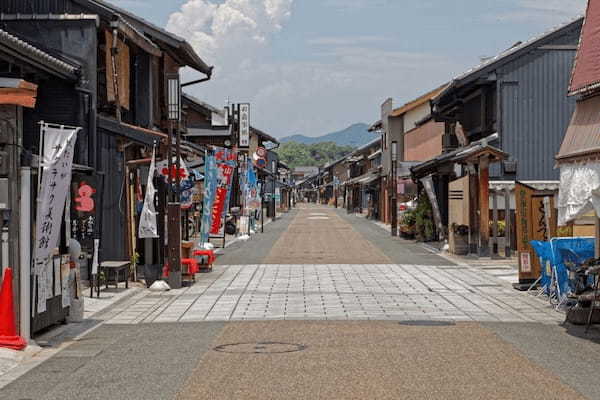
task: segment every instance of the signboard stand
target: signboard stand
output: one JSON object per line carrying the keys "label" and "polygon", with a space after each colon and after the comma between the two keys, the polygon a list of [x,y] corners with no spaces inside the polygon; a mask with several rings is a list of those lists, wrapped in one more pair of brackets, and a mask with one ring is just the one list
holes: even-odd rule
{"label": "signboard stand", "polygon": [[554,205],[554,201],[552,193],[542,192],[535,189],[520,182],[516,182],[515,189],[516,211],[516,227],[517,251],[519,266],[519,282],[512,285],[516,289],[525,291],[529,289],[541,275],[541,266],[538,258],[535,254],[530,242],[534,240],[547,241],[556,235],[557,221],[557,217]]}

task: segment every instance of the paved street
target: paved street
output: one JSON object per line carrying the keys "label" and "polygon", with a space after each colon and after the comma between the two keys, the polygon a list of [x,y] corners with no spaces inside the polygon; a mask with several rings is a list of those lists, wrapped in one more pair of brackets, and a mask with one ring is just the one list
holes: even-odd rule
{"label": "paved street", "polygon": [[[553,310],[544,300],[513,290],[506,279],[508,266],[475,266],[449,261],[416,244],[393,238],[375,223],[329,207],[303,205],[266,226],[265,233],[228,247],[211,274],[201,274],[194,285],[162,294],[142,290],[98,314],[99,325],[89,333],[71,341],[68,347],[0,390],[0,399],[266,399],[316,398],[465,399],[595,399],[600,397],[594,376],[600,354],[600,336],[597,331],[585,336],[580,330],[559,325],[565,316]],[[50,391],[43,382],[49,380],[58,382]]]}

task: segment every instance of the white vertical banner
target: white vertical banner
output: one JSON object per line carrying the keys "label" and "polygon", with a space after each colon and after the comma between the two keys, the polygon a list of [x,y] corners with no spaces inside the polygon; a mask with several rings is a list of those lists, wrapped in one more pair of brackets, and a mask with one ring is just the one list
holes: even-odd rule
{"label": "white vertical banner", "polygon": [[421,180],[431,204],[433,213],[434,221],[438,229],[438,232],[442,240],[446,239],[444,227],[442,221],[441,214],[437,197],[435,191],[432,174],[421,179]]}
{"label": "white vertical banner", "polygon": [[239,147],[249,147],[250,143],[250,115],[249,117],[250,103],[244,103],[239,105]]}
{"label": "white vertical banner", "polygon": [[52,261],[53,252],[59,246],[60,230],[72,173],[73,156],[77,133],[82,128],[58,126],[53,128],[46,124],[42,124],[40,133],[43,141],[43,149],[40,159],[42,163],[42,176],[38,194],[36,218],[36,230],[34,252],[34,266],[38,279],[38,302],[37,309],[38,313],[46,311],[46,299],[48,295],[45,282],[49,281],[48,276],[53,277],[53,272],[48,271],[49,266],[53,266]]}
{"label": "white vertical banner", "polygon": [[99,255],[98,257],[99,251],[100,239],[94,239],[94,244],[92,262],[92,274],[94,275],[98,274],[99,262]]}
{"label": "white vertical banner", "polygon": [[155,167],[155,151],[153,148],[151,163],[148,175],[145,197],[140,219],[138,234],[139,238],[158,238],[157,215],[154,204],[154,199],[156,191],[153,182]]}

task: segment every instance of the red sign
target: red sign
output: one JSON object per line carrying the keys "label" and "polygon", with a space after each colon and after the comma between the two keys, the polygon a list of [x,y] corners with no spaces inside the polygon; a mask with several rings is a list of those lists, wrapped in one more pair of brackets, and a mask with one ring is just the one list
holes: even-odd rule
{"label": "red sign", "polygon": [[78,203],[75,207],[76,211],[83,212],[93,212],[95,208],[95,204],[94,200],[91,196],[97,191],[88,184],[82,181],[78,190],[78,195],[75,199],[75,203]]}

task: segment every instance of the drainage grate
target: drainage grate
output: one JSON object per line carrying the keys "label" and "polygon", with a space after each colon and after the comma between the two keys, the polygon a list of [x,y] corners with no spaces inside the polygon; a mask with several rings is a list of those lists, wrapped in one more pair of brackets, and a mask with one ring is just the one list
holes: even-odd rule
{"label": "drainage grate", "polygon": [[275,342],[258,342],[256,343],[239,343],[219,345],[212,350],[219,352],[230,353],[253,354],[277,354],[297,352],[305,350],[306,346],[302,344]]}
{"label": "drainage grate", "polygon": [[426,326],[430,327],[445,326],[453,326],[457,324],[453,321],[445,321],[423,320],[411,320],[409,321],[403,321],[399,322],[400,325],[409,326]]}

